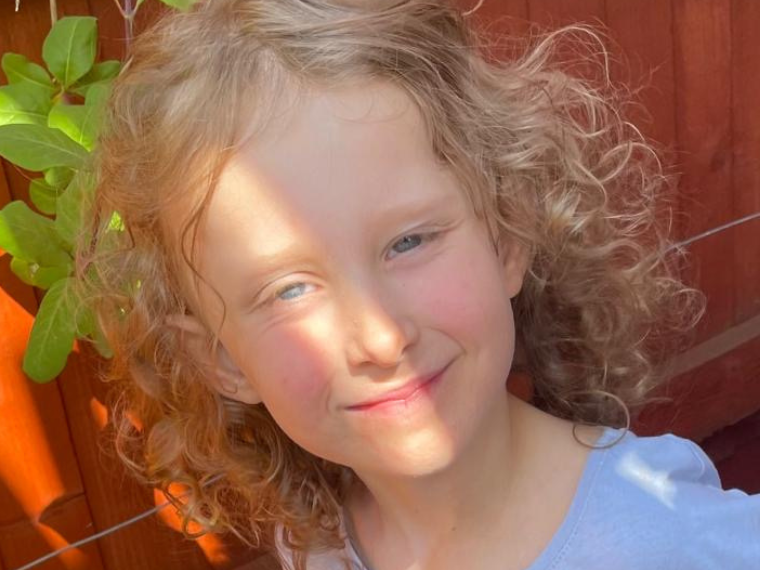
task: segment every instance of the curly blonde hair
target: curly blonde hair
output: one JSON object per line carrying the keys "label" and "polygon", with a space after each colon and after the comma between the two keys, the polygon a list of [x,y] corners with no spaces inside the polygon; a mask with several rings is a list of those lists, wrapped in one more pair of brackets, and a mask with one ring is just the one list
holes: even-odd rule
{"label": "curly blonde hair", "polygon": [[[212,0],[197,4],[191,12],[167,15],[135,42],[128,64],[115,83],[104,132],[97,151],[98,189],[90,212],[91,232],[80,248],[78,266],[85,297],[93,303],[113,355],[107,376],[119,389],[113,416],[118,452],[135,474],[166,490],[173,481],[185,484],[191,492],[181,503],[184,519],[206,530],[230,530],[253,545],[272,544],[274,527],[282,526],[287,544],[300,554],[300,567],[308,550],[340,546],[340,511],[350,472],[302,450],[283,433],[262,405],[245,405],[222,396],[210,386],[200,366],[185,351],[167,317],[193,310],[178,276],[193,265],[193,253],[180,244],[193,240],[220,173],[241,142],[265,124],[282,90],[361,79],[381,79],[403,88],[423,115],[434,151],[454,171],[498,245],[508,236],[529,246],[531,258],[523,289],[514,301],[518,349],[515,367],[530,375],[536,407],[582,424],[621,424],[621,406],[638,409],[660,380],[679,333],[692,327],[702,310],[700,295],[678,280],[680,255],[655,215],[670,185],[651,146],[621,114],[624,101],[609,80],[606,53],[595,31],[577,26],[532,38],[523,53],[495,62],[480,48],[485,42],[452,4],[438,0]],[[558,46],[579,44],[598,45],[596,79],[570,74],[557,56]],[[167,228],[167,212],[181,202],[189,209],[178,241]],[[127,231],[113,231],[112,212],[118,212]],[[209,330],[209,351],[215,335]]]}

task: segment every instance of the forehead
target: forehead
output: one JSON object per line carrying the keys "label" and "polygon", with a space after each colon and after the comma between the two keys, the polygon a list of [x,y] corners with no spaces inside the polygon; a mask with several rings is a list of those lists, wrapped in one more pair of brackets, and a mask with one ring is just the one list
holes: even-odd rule
{"label": "forehead", "polygon": [[266,131],[250,139],[231,160],[222,174],[219,185],[222,193],[253,179],[259,179],[258,187],[268,183],[283,198],[313,197],[330,198],[334,192],[344,193],[345,185],[353,186],[358,196],[379,184],[385,184],[426,171],[442,169],[435,157],[426,126],[415,104],[402,89],[384,82],[359,84],[326,90],[315,89],[303,93],[270,123]]}
{"label": "forehead", "polygon": [[380,215],[383,221],[394,221],[381,213],[405,210],[429,201],[444,192],[456,192],[457,186],[450,172],[435,156],[425,122],[413,101],[401,88],[380,82],[352,85],[339,88],[306,91],[283,107],[265,130],[245,142],[224,168],[199,230],[198,249],[202,275],[236,274],[238,269],[250,265],[258,257],[273,257],[293,250],[294,244],[299,245],[305,254],[330,254],[330,251],[315,251],[321,246],[336,246],[347,236],[360,236]]}

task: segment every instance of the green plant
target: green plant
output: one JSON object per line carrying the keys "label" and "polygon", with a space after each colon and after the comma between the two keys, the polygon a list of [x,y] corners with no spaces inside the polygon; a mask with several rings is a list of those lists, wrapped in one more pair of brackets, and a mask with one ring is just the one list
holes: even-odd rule
{"label": "green plant", "polygon": [[[120,73],[121,62],[114,60],[96,62],[97,42],[97,20],[92,17],[66,17],[55,21],[43,44],[42,58],[47,68],[32,62],[22,54],[4,53],[0,64],[9,84],[0,87],[0,156],[23,169],[42,174],[29,182],[29,197],[36,211],[22,201],[13,201],[0,210],[0,249],[12,257],[11,266],[13,273],[26,283],[45,290],[31,333],[23,364],[24,372],[35,381],[44,382],[54,379],[62,370],[77,338],[89,338],[104,357],[110,354],[90,309],[78,306],[73,294],[75,243],[83,230],[81,207],[95,190],[92,174],[89,170],[89,157],[96,143],[111,82]],[[138,0],[134,6],[127,0],[125,8],[118,7],[131,29],[134,16],[145,0]],[[165,5],[186,10],[196,0],[161,0]],[[115,211],[110,226],[113,231],[124,231]],[[51,15],[56,14],[51,1]]]}

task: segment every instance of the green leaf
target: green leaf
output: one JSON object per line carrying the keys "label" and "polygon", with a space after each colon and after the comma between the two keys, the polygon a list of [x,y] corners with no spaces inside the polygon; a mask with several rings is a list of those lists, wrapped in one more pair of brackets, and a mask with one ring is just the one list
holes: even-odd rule
{"label": "green leaf", "polygon": [[103,333],[98,324],[92,309],[88,307],[79,311],[78,318],[78,325],[77,336],[82,337],[88,337],[93,340],[93,344],[100,355],[106,358],[111,358],[113,353]]}
{"label": "green leaf", "polygon": [[39,178],[31,181],[29,188],[30,199],[36,208],[45,214],[52,215],[56,214],[56,203],[59,193],[57,189],[46,182],[44,178]]}
{"label": "green leaf", "polygon": [[102,121],[101,120],[106,100],[110,89],[102,84],[92,85],[88,91],[84,105],[74,105],[59,103],[52,108],[48,116],[48,126],[59,129],[65,133],[73,140],[88,150],[92,150],[99,133]]}
{"label": "green leaf", "polygon": [[99,84],[107,84],[118,75],[121,69],[121,62],[117,60],[110,60],[96,63],[88,73],[74,84],[70,91],[85,97],[91,86]]}
{"label": "green leaf", "polygon": [[61,191],[70,183],[75,173],[75,171],[70,168],[64,167],[53,167],[44,171],[44,177],[45,181],[49,185]]}
{"label": "green leaf", "polygon": [[33,262],[28,262],[19,258],[15,257],[11,261],[10,266],[11,270],[24,282],[28,284],[42,289],[46,289],[56,282],[69,276],[73,270],[72,266],[43,267]]}
{"label": "green leaf", "polygon": [[29,83],[45,90],[51,94],[56,90],[49,75],[45,69],[41,66],[28,60],[24,55],[8,52],[3,55],[0,65],[8,79],[9,84]]}
{"label": "green leaf", "polygon": [[122,232],[126,229],[123,220],[118,212],[114,211],[111,216],[108,223],[108,230],[111,231]]}
{"label": "green leaf", "polygon": [[181,11],[186,11],[190,9],[198,0],[161,0],[164,4],[177,9]]}
{"label": "green leaf", "polygon": [[57,103],[51,110],[48,116],[47,126],[59,129],[76,142],[80,144],[89,150],[92,148],[84,144],[81,128],[86,112],[84,105],[74,105],[63,103]]}
{"label": "green leaf", "polygon": [[18,83],[0,87],[0,125],[17,124],[32,124],[43,125],[47,124],[47,115],[51,105],[50,93],[32,83]]}
{"label": "green leaf", "polygon": [[93,17],[63,17],[54,24],[43,45],[43,59],[52,73],[66,89],[90,71],[95,60],[97,44],[97,20]]}
{"label": "green leaf", "polygon": [[94,181],[81,170],[75,176],[67,188],[59,198],[57,204],[57,216],[54,223],[57,233],[64,242],[72,247],[82,229],[82,211],[87,200],[94,190]]}
{"label": "green leaf", "polygon": [[31,332],[23,363],[23,370],[29,377],[38,382],[46,382],[52,380],[63,370],[74,343],[76,331],[76,306],[71,294],[72,278],[60,279],[52,285],[43,298]]}
{"label": "green leaf", "polygon": [[32,211],[26,204],[20,201],[14,201],[5,206],[0,212],[0,247],[15,257],[47,267],[66,266],[71,263],[71,258],[64,248],[57,235],[53,221]]}
{"label": "green leaf", "polygon": [[23,168],[34,171],[40,171],[57,166],[65,166],[77,169],[81,166],[87,155],[86,149],[72,140],[60,130],[38,125],[2,125],[0,129],[0,156]]}

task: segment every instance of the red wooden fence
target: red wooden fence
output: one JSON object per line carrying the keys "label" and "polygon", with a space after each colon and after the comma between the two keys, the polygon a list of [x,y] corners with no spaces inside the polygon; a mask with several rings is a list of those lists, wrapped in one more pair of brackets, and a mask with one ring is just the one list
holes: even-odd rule
{"label": "red wooden fence", "polygon": [[[760,54],[756,39],[760,29],[760,2],[753,0],[486,0],[475,17],[493,31],[526,32],[532,22],[546,27],[582,21],[607,27],[612,54],[628,63],[614,66],[615,79],[650,85],[642,94],[642,107],[636,118],[643,132],[673,149],[681,173],[678,236],[686,237],[760,209],[760,113],[756,110],[760,88]],[[40,295],[11,276],[7,256],[0,256],[0,557],[0,570],[12,570],[43,554],[129,518],[161,500],[128,480],[100,437],[106,417],[103,386],[95,380],[95,362],[78,353],[56,383],[35,386],[20,373],[21,356]],[[682,373],[669,385],[676,402],[645,411],[635,429],[643,434],[670,431],[699,440],[718,463],[726,486],[738,485],[759,493],[760,453],[760,222],[754,221],[693,244],[693,280],[708,295],[708,312],[694,347],[683,357]],[[152,570],[232,568],[255,559],[253,554],[213,536],[195,542],[185,541],[156,517],[150,518],[38,567],[44,569]],[[0,53],[15,50],[37,61],[50,23],[47,0],[23,0],[17,13],[11,0],[0,1]],[[104,58],[121,58],[123,50],[123,24],[112,1],[100,0],[58,0],[59,15],[98,15]],[[5,162],[0,170],[0,206],[13,199],[27,199],[28,176]],[[476,4],[476,0],[461,0],[463,8]]]}

